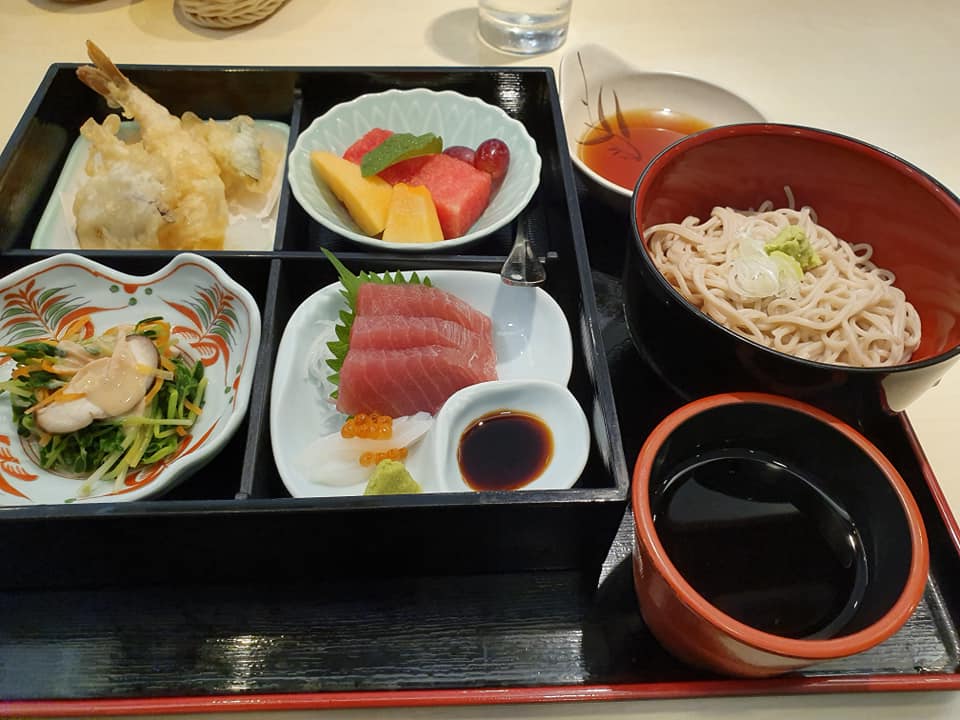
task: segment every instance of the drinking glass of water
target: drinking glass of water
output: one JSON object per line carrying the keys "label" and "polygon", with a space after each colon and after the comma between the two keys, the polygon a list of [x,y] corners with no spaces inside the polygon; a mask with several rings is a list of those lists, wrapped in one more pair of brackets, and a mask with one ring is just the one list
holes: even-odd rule
{"label": "drinking glass of water", "polygon": [[554,50],[563,44],[567,36],[572,0],[478,0],[478,32],[483,41],[500,51],[519,54],[536,54]]}

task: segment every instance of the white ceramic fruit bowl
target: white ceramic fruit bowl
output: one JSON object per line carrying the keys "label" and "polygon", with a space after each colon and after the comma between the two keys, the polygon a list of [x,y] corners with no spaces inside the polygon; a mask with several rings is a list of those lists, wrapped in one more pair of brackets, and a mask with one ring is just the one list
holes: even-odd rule
{"label": "white ceramic fruit bowl", "polygon": [[[528,203],[539,185],[541,162],[535,142],[520,122],[510,117],[500,108],[456,92],[415,89],[389,91],[363,95],[351,101],[337,105],[316,119],[299,135],[288,162],[288,179],[294,196],[303,209],[316,221],[339,235],[364,245],[396,251],[437,252],[469,244],[489,235],[512,221]],[[475,148],[487,138],[501,138],[510,150],[510,165],[501,187],[492,195],[489,205],[465,235],[432,243],[402,243],[388,242],[364,234],[329,188],[316,177],[310,163],[310,153],[316,150],[329,151],[339,156],[367,131],[377,127],[393,131],[420,134],[431,132],[441,137],[445,147],[460,145]]]}
{"label": "white ceramic fruit bowl", "polygon": [[[81,256],[61,253],[19,269],[0,280],[3,322],[0,326],[0,345],[9,346],[44,338],[61,339],[71,324],[86,317],[91,335],[98,335],[115,326],[158,316],[166,320],[183,351],[203,364],[207,383],[200,415],[170,457],[127,474],[118,481],[90,483],[88,496],[83,493],[84,479],[44,469],[33,459],[34,454],[18,435],[8,394],[0,395],[0,505],[58,504],[68,502],[114,502],[140,500],[164,492],[194,473],[217,454],[237,430],[247,410],[261,329],[260,311],[253,297],[211,260],[183,252],[158,271],[144,277],[125,274]],[[0,364],[0,382],[10,378],[14,363],[5,357]]]}

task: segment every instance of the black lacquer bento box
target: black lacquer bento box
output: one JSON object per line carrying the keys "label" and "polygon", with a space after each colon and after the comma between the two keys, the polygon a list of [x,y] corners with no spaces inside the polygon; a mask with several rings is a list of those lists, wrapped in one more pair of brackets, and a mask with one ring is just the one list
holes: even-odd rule
{"label": "black lacquer bento box", "polygon": [[[497,271],[513,240],[509,225],[461,254],[387,255],[341,239],[309,218],[283,184],[273,251],[210,253],[219,265],[253,294],[262,312],[262,337],[247,423],[207,467],[169,494],[145,501],[94,507],[43,506],[5,511],[2,535],[24,549],[2,575],[7,588],[197,581],[245,581],[255,577],[291,580],[347,574],[453,573],[575,568],[596,573],[624,510],[627,481],[610,385],[596,333],[596,311],[569,163],[561,156],[552,82],[543,71],[321,70],[230,68],[130,68],[130,79],[177,115],[190,108],[203,117],[245,115],[289,124],[291,147],[299,132],[330,107],[363,94],[395,87],[453,89],[501,106],[527,126],[543,157],[542,180],[532,203],[537,249],[546,259],[550,278],[545,289],[558,301],[576,338],[571,389],[594,422],[594,448],[576,487],[562,492],[505,493],[495,499],[472,493],[372,498],[291,498],[274,468],[268,424],[269,391],[278,341],[292,313],[308,295],[338,279],[320,247],[331,249],[354,271],[456,268]],[[5,179],[0,195],[33,198],[8,209],[1,269],[6,273],[51,252],[28,247],[64,157],[86,117],[102,118],[109,111],[104,101],[77,80],[74,65],[52,68],[4,155]],[[163,266],[171,254],[96,251],[90,257],[120,271],[140,276]],[[92,564],[48,556],[63,523],[71,524],[70,542],[81,556],[99,558]],[[51,153],[48,138],[58,138],[59,149],[44,166],[34,156],[38,146]]]}
{"label": "black lacquer bento box", "polygon": [[[252,293],[262,311],[263,331],[247,419],[229,444],[200,472],[164,496],[137,502],[0,509],[0,698],[0,714],[95,714],[259,708],[291,709],[511,702],[960,687],[960,558],[958,531],[906,418],[882,415],[859,419],[864,432],[894,462],[921,506],[930,539],[931,571],[926,594],[913,618],[889,641],[865,654],[774,680],[736,682],[686,667],[661,650],[642,622],[633,592],[630,559],[633,525],[627,506],[629,466],[651,427],[685,400],[645,365],[626,334],[619,280],[630,223],[579,189],[568,158],[552,70],[540,68],[250,68],[126,66],[130,78],[173,111],[225,117],[241,113],[290,125],[290,148],[312,119],[338,103],[388,88],[452,89],[501,107],[533,136],[544,164],[532,204],[533,243],[548,267],[546,290],[559,303],[573,332],[574,358],[570,387],[590,421],[593,446],[577,485],[566,491],[337,498],[291,498],[272,461],[268,414],[272,372],[282,331],[298,304],[337,275],[319,248],[332,249],[351,270],[462,269],[498,271],[513,241],[516,222],[453,254],[385,254],[352,244],[312,221],[283,186],[273,250],[206,254]],[[52,253],[29,246],[82,121],[107,114],[106,104],[76,80],[75,65],[52,66],[0,159],[0,273],[6,274]],[[87,252],[117,271],[143,275],[165,265],[170,253]]]}

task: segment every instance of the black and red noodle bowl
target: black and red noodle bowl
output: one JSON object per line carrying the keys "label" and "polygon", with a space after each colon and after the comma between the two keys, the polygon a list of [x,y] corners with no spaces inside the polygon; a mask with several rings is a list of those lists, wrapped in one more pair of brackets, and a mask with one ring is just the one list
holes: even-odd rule
{"label": "black and red noodle bowl", "polygon": [[[927,174],[894,155],[860,141],[823,130],[780,124],[742,124],[709,129],[678,141],[655,157],[642,172],[633,194],[633,231],[624,272],[625,312],[630,333],[642,356],[687,399],[715,392],[747,389],[774,392],[820,404],[849,418],[880,408],[898,412],[938,382],[960,354],[960,199]],[[644,230],[659,223],[678,222],[691,215],[705,219],[716,205],[749,210],[770,199],[779,208],[787,205],[784,188],[790,187],[798,205],[808,205],[816,211],[818,223],[848,242],[869,242],[874,248],[873,261],[896,273],[896,283],[921,316],[922,342],[906,364],[887,367],[853,367],[806,360],[767,348],[714,321],[684,299],[654,265],[643,238]]]}

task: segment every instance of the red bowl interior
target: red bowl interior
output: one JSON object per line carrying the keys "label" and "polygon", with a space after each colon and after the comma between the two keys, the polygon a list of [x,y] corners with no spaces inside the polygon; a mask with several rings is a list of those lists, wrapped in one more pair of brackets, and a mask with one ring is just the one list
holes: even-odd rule
{"label": "red bowl interior", "polygon": [[818,223],[848,242],[868,242],[874,246],[874,262],[896,273],[896,283],[921,315],[922,340],[910,363],[929,360],[960,346],[960,200],[921,171],[889,153],[850,138],[818,130],[788,125],[746,124],[709,129],[680,141],[656,157],[646,168],[637,185],[634,208],[639,230],[664,222],[678,222],[690,215],[706,218],[714,206],[723,205],[739,209],[755,208],[768,199],[780,208],[788,205],[783,187],[790,186],[798,206],[808,205],[816,211]]}

